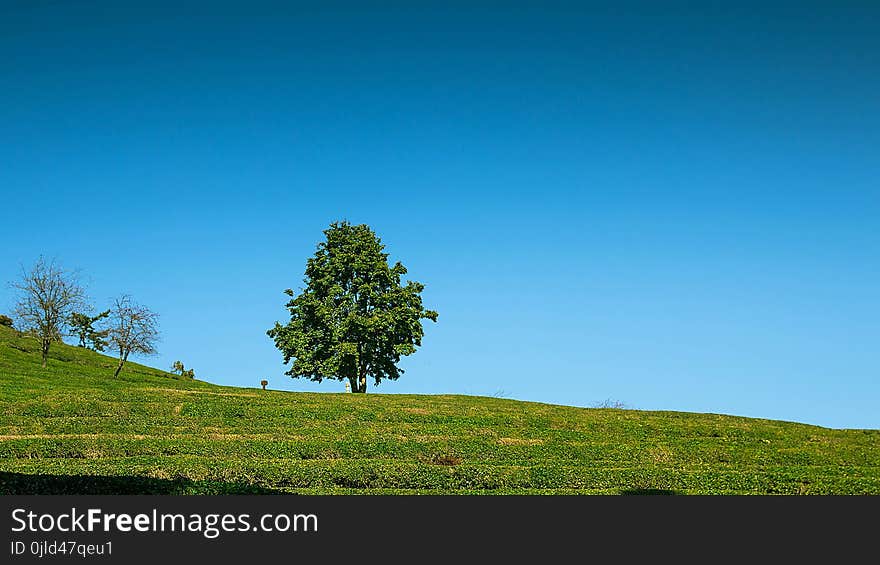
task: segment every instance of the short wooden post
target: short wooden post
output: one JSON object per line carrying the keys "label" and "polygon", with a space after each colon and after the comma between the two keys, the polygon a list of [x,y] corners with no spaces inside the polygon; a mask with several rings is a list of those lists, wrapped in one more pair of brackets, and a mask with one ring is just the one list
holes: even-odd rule
{"label": "short wooden post", "polygon": [[261,385],[263,390],[265,390],[267,385],[268,385],[268,381],[266,380],[261,380]]}

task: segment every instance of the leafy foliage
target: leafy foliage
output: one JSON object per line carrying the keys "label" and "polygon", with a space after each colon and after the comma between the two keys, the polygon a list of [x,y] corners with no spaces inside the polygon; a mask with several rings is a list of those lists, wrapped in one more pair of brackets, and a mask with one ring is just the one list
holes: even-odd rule
{"label": "leafy foliage", "polygon": [[304,377],[319,382],[325,379],[349,380],[352,392],[366,392],[368,375],[377,385],[384,379],[396,380],[404,372],[397,365],[401,357],[415,352],[424,334],[421,319],[437,320],[437,312],[423,308],[421,295],[425,285],[414,281],[400,282],[407,270],[400,262],[390,265],[381,240],[367,225],[352,225],[347,222],[335,222],[324,233],[327,239],[320,243],[314,256],[307,261],[305,276],[306,288],[297,296],[290,288],[284,292],[292,298],[286,305],[290,313],[290,321],[284,326],[278,323],[267,332],[283,355],[285,364],[294,361],[287,374],[296,378]]}
{"label": "leafy foliage", "polygon": [[71,334],[79,339],[79,347],[89,347],[97,351],[103,351],[108,344],[107,337],[109,334],[109,329],[98,330],[94,325],[110,316],[110,310],[106,310],[95,316],[79,312],[74,312],[70,314],[68,324],[71,329]]}

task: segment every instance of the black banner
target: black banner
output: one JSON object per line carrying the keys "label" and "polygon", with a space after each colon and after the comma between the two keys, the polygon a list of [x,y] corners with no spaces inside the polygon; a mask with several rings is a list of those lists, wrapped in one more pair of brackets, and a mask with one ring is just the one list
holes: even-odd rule
{"label": "black banner", "polygon": [[877,542],[876,520],[880,497],[688,497],[418,496],[278,496],[0,496],[3,530],[0,563],[64,562],[101,563],[182,563],[191,558],[203,563],[300,562],[319,559],[328,563],[368,557],[386,562],[433,562],[468,563],[478,558],[507,559],[547,563],[612,559],[626,562],[637,558],[754,559],[828,556],[838,562],[873,550]]}

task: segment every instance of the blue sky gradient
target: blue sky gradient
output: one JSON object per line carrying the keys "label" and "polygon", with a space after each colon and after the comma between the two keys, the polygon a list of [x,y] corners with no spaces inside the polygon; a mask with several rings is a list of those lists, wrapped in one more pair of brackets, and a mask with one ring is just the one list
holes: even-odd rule
{"label": "blue sky gradient", "polygon": [[[0,2],[0,187],[4,246],[0,247],[0,277],[6,282],[42,254],[85,272],[96,307],[125,291],[160,313],[163,333],[159,356],[144,361],[165,368],[179,358],[203,379],[222,384],[296,390],[339,392],[343,383],[291,380],[265,330],[286,317],[284,288],[301,286],[305,261],[334,219],[369,224],[425,288],[425,305],[440,312],[438,324],[427,323],[423,348],[402,363],[407,374],[370,392],[475,394],[583,406],[612,397],[638,409],[724,413],[842,427],[880,428],[880,235],[880,8],[869,3],[728,3],[727,7],[647,3],[408,3],[356,4],[100,2]],[[12,293],[1,287],[0,311],[11,309]]]}

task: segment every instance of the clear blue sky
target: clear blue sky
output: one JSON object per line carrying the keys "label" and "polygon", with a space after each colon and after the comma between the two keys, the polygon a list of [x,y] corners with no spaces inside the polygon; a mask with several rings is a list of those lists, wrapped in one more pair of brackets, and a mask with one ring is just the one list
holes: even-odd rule
{"label": "clear blue sky", "polygon": [[[653,3],[451,3],[435,10],[420,2],[353,7],[317,2],[304,6],[249,2],[0,2],[0,231],[0,279],[9,280],[41,253],[85,272],[97,307],[124,291],[161,314],[160,356],[144,361],[166,368],[177,358],[210,382],[291,390],[341,392],[343,383],[291,380],[265,330],[286,317],[284,288],[300,286],[306,259],[334,219],[369,224],[425,288],[425,304],[441,313],[399,381],[385,383],[371,392],[482,394],[584,407],[611,397],[639,409],[708,412],[797,421],[831,427],[880,428],[880,14],[876,3],[727,3],[725,8]],[[12,306],[11,292],[2,287],[0,310]]]}

